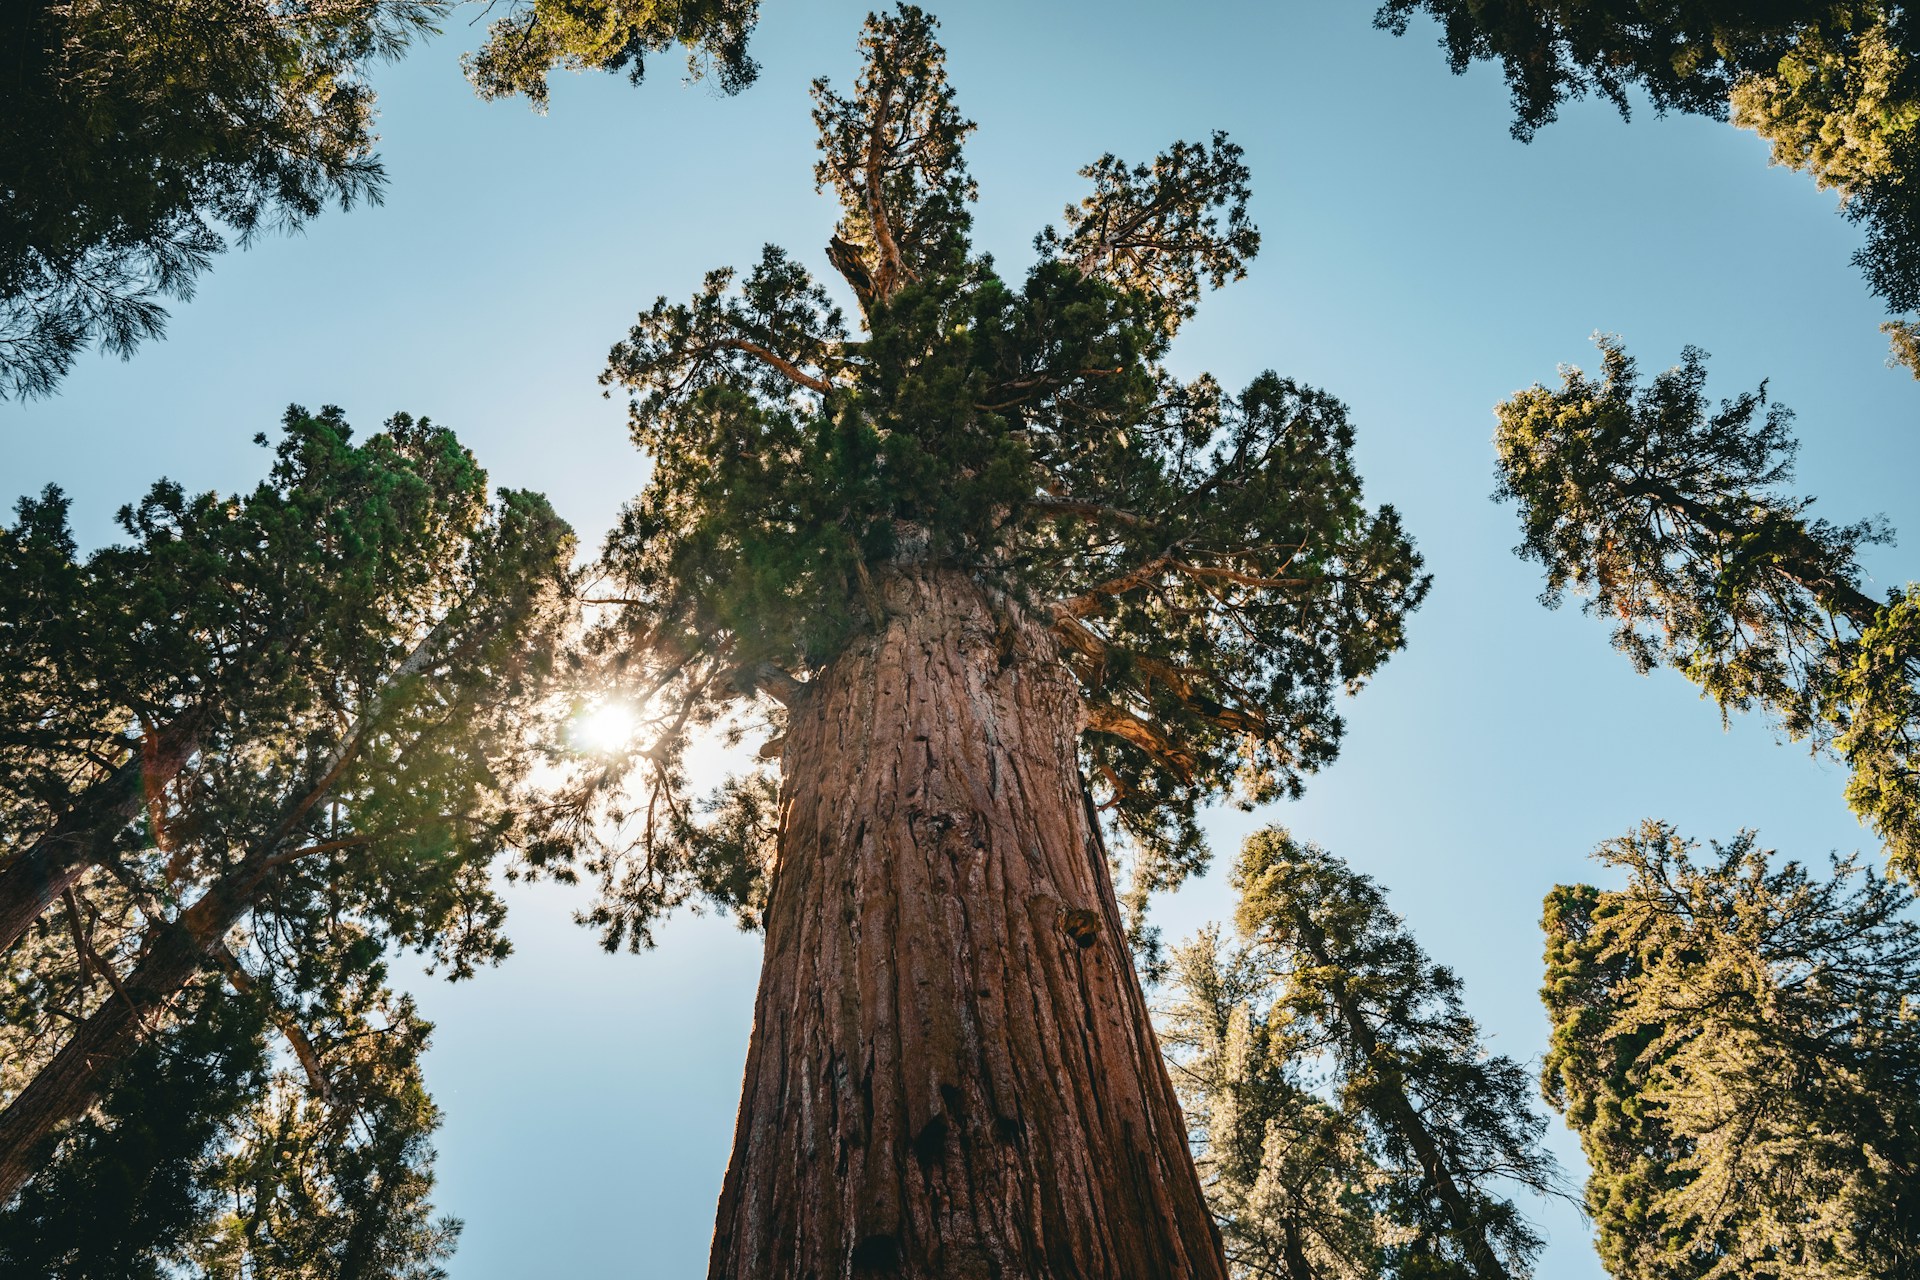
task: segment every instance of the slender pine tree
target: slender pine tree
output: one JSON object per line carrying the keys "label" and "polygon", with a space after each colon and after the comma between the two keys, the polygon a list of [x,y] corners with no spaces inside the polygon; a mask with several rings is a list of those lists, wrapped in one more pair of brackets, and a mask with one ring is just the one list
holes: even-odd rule
{"label": "slender pine tree", "polygon": [[1511,1197],[1517,1187],[1548,1196],[1561,1192],[1556,1166],[1538,1142],[1546,1122],[1530,1107],[1528,1077],[1512,1059],[1491,1054],[1463,1004],[1457,977],[1427,957],[1372,880],[1320,848],[1272,827],[1249,838],[1237,868],[1239,946],[1224,954],[1209,934],[1177,955],[1178,997],[1169,1011],[1178,1083],[1198,1137],[1202,1169],[1239,1275],[1297,1280],[1343,1277],[1505,1280],[1529,1275],[1542,1243]]}

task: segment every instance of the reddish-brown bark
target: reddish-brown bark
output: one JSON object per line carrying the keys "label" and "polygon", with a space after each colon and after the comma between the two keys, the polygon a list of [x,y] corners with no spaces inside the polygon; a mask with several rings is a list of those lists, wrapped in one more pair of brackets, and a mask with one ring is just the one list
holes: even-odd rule
{"label": "reddish-brown bark", "polygon": [[0,953],[10,948],[62,895],[76,886],[88,870],[98,864],[121,830],[158,796],[199,748],[194,718],[187,717],[152,736],[114,771],[85,789],[49,829],[26,847],[0,861]]}
{"label": "reddish-brown bark", "polygon": [[161,926],[132,974],[76,1030],[55,1055],[0,1113],[0,1204],[8,1200],[35,1171],[35,1160],[54,1131],[84,1113],[96,1100],[113,1073],[208,963],[211,953],[239,919],[263,877],[256,862],[219,881],[175,921]]}
{"label": "reddish-brown bark", "polygon": [[1076,762],[1082,701],[1046,630],[956,572],[924,570],[882,580],[886,622],[830,665],[793,709],[785,751],[779,853],[766,923],[766,951],[731,1165],[723,1188],[709,1274],[716,1280],[829,1280],[834,1277],[1224,1279],[1227,1268],[1188,1153],[1186,1129],[1159,1055]]}

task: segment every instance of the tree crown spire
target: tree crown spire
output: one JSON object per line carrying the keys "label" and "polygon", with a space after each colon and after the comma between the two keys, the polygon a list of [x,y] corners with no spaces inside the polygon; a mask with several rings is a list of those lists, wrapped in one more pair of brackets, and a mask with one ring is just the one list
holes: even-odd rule
{"label": "tree crown spire", "polygon": [[[658,299],[613,350],[603,381],[629,391],[633,439],[652,459],[652,475],[610,539],[604,566],[626,606],[601,639],[638,677],[659,735],[648,753],[653,837],[639,839],[643,884],[691,883],[685,832],[676,758],[685,734],[751,691],[788,698],[884,614],[887,575],[940,569],[967,573],[1000,599],[1049,621],[1088,706],[1085,764],[1104,809],[1144,855],[1150,883],[1170,883],[1203,859],[1195,806],[1236,787],[1254,801],[1297,791],[1304,775],[1332,758],[1341,729],[1333,694],[1358,685],[1402,643],[1402,620],[1427,588],[1418,557],[1392,509],[1362,503],[1346,407],[1328,395],[1268,372],[1235,395],[1206,375],[1182,381],[1164,363],[1171,335],[1196,306],[1202,285],[1236,279],[1257,247],[1241,150],[1224,136],[1175,145],[1147,165],[1104,157],[1086,170],[1094,191],[1037,241],[1042,257],[1015,283],[967,243],[973,187],[961,148],[967,136],[929,15],[908,5],[866,23],[863,71],[850,95],[815,83],[821,182],[840,194],[842,214],[827,253],[860,305],[854,329],[800,261],[770,245],[749,272],[713,271],[690,304]],[[633,922],[677,895],[662,889]]]}

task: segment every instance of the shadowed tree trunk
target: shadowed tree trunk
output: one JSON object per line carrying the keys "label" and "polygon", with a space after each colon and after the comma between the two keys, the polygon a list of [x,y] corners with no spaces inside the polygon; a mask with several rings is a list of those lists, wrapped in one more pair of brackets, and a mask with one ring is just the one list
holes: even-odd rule
{"label": "shadowed tree trunk", "polygon": [[1373,1025],[1341,975],[1346,967],[1332,954],[1324,931],[1303,911],[1296,922],[1300,937],[1316,965],[1333,976],[1328,984],[1335,1006],[1371,1082],[1365,1098],[1385,1123],[1398,1131],[1413,1153],[1435,1197],[1439,1200],[1475,1275],[1483,1280],[1511,1280],[1488,1238],[1487,1229],[1454,1176],[1454,1168],[1409,1095],[1406,1077],[1391,1052],[1382,1052]]}
{"label": "shadowed tree trunk", "polygon": [[709,1272],[713,1280],[827,1280],[831,1277],[1225,1278],[1226,1264],[1190,1158],[1185,1125],[1157,1050],[1097,834],[1090,828],[1075,748],[1084,713],[1075,683],[1045,630],[956,571],[912,568],[880,581],[885,624],[833,662],[793,709],[786,745],[778,860],[766,922],[766,951],[731,1163],[722,1192]]}
{"label": "shadowed tree trunk", "polygon": [[150,738],[153,750],[137,749],[114,771],[82,792],[51,829],[8,859],[0,860],[0,953],[11,947],[64,892],[75,887],[88,870],[99,863],[123,827],[138,816],[149,799],[170,783],[200,746],[192,721],[184,720]]}
{"label": "shadowed tree trunk", "polygon": [[4,1204],[34,1174],[46,1140],[61,1126],[83,1113],[95,1102],[116,1069],[173,1002],[210,962],[210,954],[240,918],[262,874],[251,867],[222,879],[176,921],[163,925],[132,974],[81,1024],[50,1061],[0,1113],[0,1204]]}

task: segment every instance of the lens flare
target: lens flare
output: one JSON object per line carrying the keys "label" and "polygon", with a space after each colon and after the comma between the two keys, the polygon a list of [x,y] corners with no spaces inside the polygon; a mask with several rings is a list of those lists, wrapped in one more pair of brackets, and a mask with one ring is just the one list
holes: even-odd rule
{"label": "lens flare", "polygon": [[631,708],[619,703],[607,703],[586,712],[576,721],[574,732],[575,743],[582,749],[603,754],[612,754],[630,746],[635,737],[638,727],[637,718]]}

